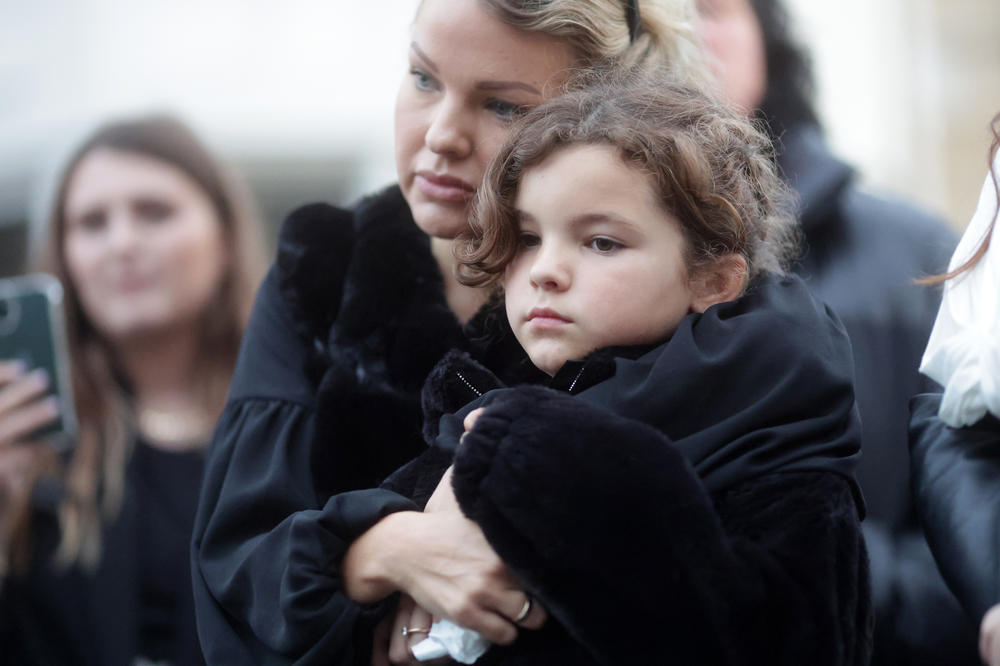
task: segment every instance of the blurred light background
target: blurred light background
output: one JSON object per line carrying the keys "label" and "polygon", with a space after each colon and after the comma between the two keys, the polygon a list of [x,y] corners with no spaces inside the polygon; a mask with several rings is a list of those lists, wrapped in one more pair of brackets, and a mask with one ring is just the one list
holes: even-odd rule
{"label": "blurred light background", "polygon": [[[278,0],[0,0],[0,275],[18,272],[26,266],[28,238],[44,221],[54,174],[76,142],[102,120],[126,114],[168,110],[189,123],[252,186],[272,235],[283,214],[297,204],[320,199],[342,204],[393,180],[392,113],[396,89],[405,71],[407,33],[417,1]],[[860,169],[869,187],[914,201],[933,210],[961,229],[973,210],[986,168],[987,122],[1000,107],[1000,0],[788,0],[802,41],[811,47],[819,87],[817,104],[835,149]]]}

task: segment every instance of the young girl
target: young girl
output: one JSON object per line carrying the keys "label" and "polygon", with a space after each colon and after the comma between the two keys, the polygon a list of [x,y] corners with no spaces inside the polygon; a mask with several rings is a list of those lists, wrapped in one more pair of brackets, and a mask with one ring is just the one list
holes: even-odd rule
{"label": "young girl", "polygon": [[[871,626],[866,556],[858,522],[864,508],[852,473],[859,451],[849,345],[837,319],[782,268],[793,245],[794,225],[764,137],[745,120],[701,93],[656,77],[629,76],[562,96],[529,113],[489,167],[479,195],[471,234],[460,247],[461,278],[467,285],[501,284],[504,304],[474,352],[496,375],[465,353],[451,353],[434,369],[423,391],[430,452],[388,480],[388,486],[421,502],[437,480],[431,468],[454,455],[452,487],[457,501],[531,593],[522,614],[539,603],[553,618],[542,631],[486,653],[486,663],[677,663],[862,664],[868,657]],[[393,658],[402,661],[398,645],[423,638],[432,616],[404,597],[395,620]],[[524,350],[510,365],[492,366],[493,350],[510,331]],[[439,488],[429,499],[430,510],[450,499]],[[548,384],[504,387],[527,379]]]}

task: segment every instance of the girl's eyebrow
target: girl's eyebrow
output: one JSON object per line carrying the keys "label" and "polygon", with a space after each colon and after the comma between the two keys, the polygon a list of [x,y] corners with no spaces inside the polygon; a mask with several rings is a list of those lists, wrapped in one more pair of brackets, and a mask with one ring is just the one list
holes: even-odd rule
{"label": "girl's eyebrow", "polygon": [[571,224],[575,227],[581,227],[595,224],[608,223],[620,225],[630,228],[638,229],[638,226],[633,222],[621,216],[611,213],[595,212],[597,213],[588,213],[575,217],[571,220]]}
{"label": "girl's eyebrow", "polygon": [[[520,89],[541,96],[541,92],[531,85],[517,81],[487,80],[475,82],[475,88],[481,90],[492,91],[514,89]],[[439,75],[438,67],[419,47],[416,42],[411,42],[411,48],[433,74]]]}

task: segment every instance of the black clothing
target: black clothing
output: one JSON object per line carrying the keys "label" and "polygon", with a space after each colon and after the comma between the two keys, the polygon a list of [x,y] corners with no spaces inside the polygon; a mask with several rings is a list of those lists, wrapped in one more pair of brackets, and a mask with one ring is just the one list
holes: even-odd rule
{"label": "black clothing", "polygon": [[941,398],[939,393],[915,396],[912,402],[911,439],[911,465],[916,503],[932,550],[945,579],[973,620],[978,623],[987,610],[1000,602],[1000,420],[989,414],[974,425],[962,428],[948,427],[937,415]]}
{"label": "black clothing", "polygon": [[204,458],[200,451],[166,452],[139,442],[126,468],[125,493],[120,514],[103,530],[102,555],[95,571],[89,572],[77,566],[64,571],[52,561],[60,534],[50,485],[41,485],[33,515],[32,532],[36,549],[29,571],[7,577],[0,592],[0,655],[4,664],[23,666],[59,665],[130,666],[138,656],[178,666],[195,666],[203,662],[193,619],[194,604],[190,588],[190,565],[187,556]]}
{"label": "black clothing", "polygon": [[909,397],[935,388],[917,370],[940,303],[940,290],[914,284],[913,279],[945,271],[958,238],[944,223],[913,207],[867,194],[858,187],[852,169],[829,152],[818,127],[809,124],[791,127],[782,135],[778,162],[787,180],[800,196],[800,215],[807,247],[798,271],[815,295],[834,309],[847,330],[855,356],[855,387],[862,424],[862,456],[857,475],[867,503],[868,515],[863,525],[869,552],[876,617],[874,666],[897,664],[978,664],[975,632],[941,578],[919,526],[910,490],[907,436]]}
{"label": "black clothing", "polygon": [[[495,337],[491,308],[485,308],[463,329],[446,306],[441,278],[426,236],[416,228],[396,187],[349,212],[317,205],[294,212],[282,232],[279,260],[260,289],[226,408],[211,449],[192,547],[199,630],[208,663],[367,663],[372,625],[390,604],[361,607],[344,596],[337,571],[351,541],[389,512],[417,508],[420,502],[376,484],[422,450],[420,387],[436,362],[452,347],[464,348],[511,386],[539,376],[510,336]],[[535,521],[516,519],[507,529],[543,529],[567,565],[560,580],[549,575],[550,561],[532,582],[558,620],[541,632],[524,632],[512,649],[491,649],[484,663],[524,663],[514,654],[564,663],[641,661],[655,638],[661,654],[671,654],[672,645],[658,640],[663,631],[694,632],[683,635],[679,661],[697,648],[700,662],[748,663],[766,654],[772,663],[864,663],[868,600],[864,551],[851,484],[839,473],[802,471],[767,474],[709,495],[683,455],[650,426],[610,415],[639,429],[608,431],[603,453],[583,461],[584,436],[597,424],[585,419],[571,437],[556,437],[530,408],[574,409],[587,405],[578,397],[558,396],[571,404],[536,405],[531,392],[491,414],[562,447],[508,454],[522,437],[484,438],[481,457],[456,461],[456,491],[464,509],[475,515],[516,571],[523,560],[512,547],[523,541],[513,530],[501,535],[502,502],[515,486],[497,475],[517,468],[490,464],[492,459],[522,462],[540,485],[557,460],[562,471],[550,483],[567,501],[558,505],[542,492],[525,494],[525,501],[539,501]],[[630,654],[607,655],[607,636],[597,633],[583,641],[547,643],[563,627],[572,633],[608,619],[607,598],[635,628],[623,630],[640,641]],[[617,559],[633,550],[637,550],[634,570]],[[630,510],[596,511],[602,499]],[[642,482],[623,485],[621,478],[634,474]],[[694,637],[723,636],[695,646]],[[620,446],[636,456],[614,455]],[[836,440],[848,425],[828,435]]]}
{"label": "black clothing", "polygon": [[[850,348],[842,327],[828,308],[815,301],[800,279],[767,277],[740,299],[711,307],[703,314],[684,317],[668,342],[632,352],[627,348],[599,350],[582,361],[568,361],[550,382],[597,408],[658,428],[686,456],[708,493],[718,492],[770,473],[798,471],[832,472],[841,475],[851,487],[863,516],[863,501],[853,475],[859,456],[859,431],[852,385]],[[466,356],[451,351],[431,373],[422,396],[427,420],[443,415],[437,446],[451,448],[463,431],[462,418],[475,407],[491,404],[512,390],[491,379]]]}

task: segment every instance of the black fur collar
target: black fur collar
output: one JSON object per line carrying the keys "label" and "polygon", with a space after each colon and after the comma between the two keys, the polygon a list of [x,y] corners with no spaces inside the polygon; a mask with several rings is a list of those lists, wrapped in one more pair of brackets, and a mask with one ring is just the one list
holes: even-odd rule
{"label": "black fur collar", "polygon": [[382,368],[371,380],[387,381],[405,390],[418,390],[433,364],[451,347],[464,345],[461,327],[445,302],[442,277],[430,249],[429,237],[417,227],[398,187],[394,186],[361,201],[352,211],[315,203],[294,211],[283,227],[279,241],[278,264],[281,288],[301,334],[314,342],[318,356],[313,374],[325,372],[325,366],[349,348],[356,362]]}

